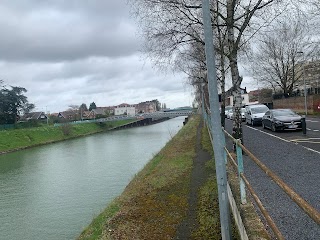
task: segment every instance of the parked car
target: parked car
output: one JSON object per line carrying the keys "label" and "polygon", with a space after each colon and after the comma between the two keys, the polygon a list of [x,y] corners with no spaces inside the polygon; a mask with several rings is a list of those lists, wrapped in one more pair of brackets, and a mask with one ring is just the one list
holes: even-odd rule
{"label": "parked car", "polygon": [[[242,122],[243,121],[245,121],[245,108],[241,108],[240,113]],[[231,112],[228,112],[228,114],[227,118],[230,118],[228,119],[233,120],[234,117],[233,110],[228,110]]]}
{"label": "parked car", "polygon": [[232,120],[233,116],[233,111],[231,108],[229,111],[228,109],[227,115],[227,119],[228,119]]}
{"label": "parked car", "polygon": [[245,121],[245,108],[241,108],[241,117],[242,121]]}
{"label": "parked car", "polygon": [[268,128],[275,132],[275,131],[280,130],[293,130],[302,129],[301,116],[297,114],[290,109],[274,109],[266,112],[262,119],[262,124],[263,128]]}
{"label": "parked car", "polygon": [[253,126],[256,125],[260,125],[262,120],[262,118],[264,115],[269,109],[266,105],[260,104],[253,104],[255,105],[250,105],[245,107],[245,118],[246,124],[249,124]]}
{"label": "parked car", "polygon": [[231,106],[226,106],[225,109],[225,118],[227,118],[228,113],[231,109],[231,112],[233,107]]}

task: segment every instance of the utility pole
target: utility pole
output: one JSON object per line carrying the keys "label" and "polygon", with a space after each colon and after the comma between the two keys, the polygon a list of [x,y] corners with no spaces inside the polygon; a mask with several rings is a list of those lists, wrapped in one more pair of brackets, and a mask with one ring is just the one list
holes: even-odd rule
{"label": "utility pole", "polygon": [[304,92],[304,102],[305,112],[305,116],[307,116],[307,92],[306,88],[305,73],[305,59],[304,52],[300,51],[296,53],[301,54],[302,54],[303,58],[303,66],[302,64],[303,69],[302,76],[303,74],[302,78],[303,76]]}
{"label": "utility pole", "polygon": [[223,143],[224,135],[222,131],[220,115],[219,110],[219,100],[217,86],[216,70],[215,59],[215,51],[213,45],[213,33],[211,20],[209,0],[202,0],[203,21],[204,25],[205,47],[208,83],[209,89],[210,115],[211,134],[213,138],[213,142],[214,154],[216,166],[216,172],[218,188],[219,202],[220,217],[221,229],[221,235],[223,240],[231,240],[231,228],[230,213],[227,189],[227,183],[226,164],[224,158],[224,145]]}
{"label": "utility pole", "polygon": [[46,111],[45,113],[46,117],[47,123],[48,126],[48,122],[49,118],[48,120],[49,116],[47,109],[47,105],[46,107]]}

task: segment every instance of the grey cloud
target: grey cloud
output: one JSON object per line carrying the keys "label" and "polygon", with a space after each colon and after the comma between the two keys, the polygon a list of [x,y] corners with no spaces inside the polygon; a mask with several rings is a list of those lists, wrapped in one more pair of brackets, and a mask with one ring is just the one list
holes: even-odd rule
{"label": "grey cloud", "polygon": [[139,50],[140,46],[138,40],[135,35],[135,26],[129,21],[127,21],[128,16],[124,14],[117,15],[123,4],[107,1],[92,1],[81,4],[77,1],[45,1],[41,4],[37,5],[35,4],[43,1],[30,1],[29,8],[8,8],[15,4],[2,5],[0,8],[0,27],[2,30],[2,36],[0,39],[0,58],[15,61],[58,61],[71,60],[90,57],[91,56],[103,56],[114,57],[131,55]]}
{"label": "grey cloud", "polygon": [[125,1],[117,0],[87,0],[83,1],[75,0],[2,0],[0,4],[9,8],[14,9],[18,12],[32,11],[42,9],[54,9],[60,12],[78,12],[84,15],[91,15],[95,16],[100,15],[104,16],[107,15],[111,16],[114,18],[118,18],[123,16],[128,17],[128,8]]}
{"label": "grey cloud", "polygon": [[0,42],[0,79],[4,79],[8,85],[25,87],[30,102],[35,103],[38,110],[54,112],[65,110],[71,104],[89,103],[95,101],[98,106],[116,105],[123,102],[134,103],[158,98],[160,102],[165,102],[173,107],[184,105],[186,97],[183,91],[183,74],[172,75],[156,72],[149,61],[141,62],[142,57],[138,52],[141,40],[135,36],[136,28],[134,21],[130,17],[124,0],[5,0],[0,4],[0,27],[2,31]]}

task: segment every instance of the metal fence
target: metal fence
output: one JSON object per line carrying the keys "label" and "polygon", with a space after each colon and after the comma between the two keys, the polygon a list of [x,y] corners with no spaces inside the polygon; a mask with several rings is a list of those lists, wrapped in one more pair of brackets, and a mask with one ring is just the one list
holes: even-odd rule
{"label": "metal fence", "polygon": [[0,130],[13,129],[15,128],[15,124],[4,124],[0,125]]}
{"label": "metal fence", "polygon": [[[244,173],[243,160],[243,152],[255,163],[262,169],[264,173],[282,189],[303,211],[315,222],[320,225],[320,213],[308,203],[291,188],[278,176],[273,172],[256,157],[242,144],[240,139],[236,139],[230,134],[226,130],[222,129],[225,136],[230,139],[235,144],[236,148],[236,160],[232,155],[227,148],[225,138],[223,139],[225,155],[224,155],[226,164],[229,159],[231,163],[237,168],[240,189],[240,194],[241,204],[247,204],[246,189],[247,189],[251,195],[266,221],[270,227],[277,238],[278,239],[285,239],[275,223],[263,205],[258,196],[254,190],[246,177]],[[203,118],[208,128],[210,134],[211,125],[210,116],[205,110],[203,106],[202,108]],[[239,231],[243,227],[238,226]]]}

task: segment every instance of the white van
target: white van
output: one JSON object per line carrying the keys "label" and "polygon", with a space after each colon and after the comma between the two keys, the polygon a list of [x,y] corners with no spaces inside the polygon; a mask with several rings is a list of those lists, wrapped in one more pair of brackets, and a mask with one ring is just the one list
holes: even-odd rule
{"label": "white van", "polygon": [[266,105],[260,104],[253,104],[255,105],[250,105],[245,107],[245,120],[246,124],[249,124],[253,126],[256,125],[261,125],[262,121],[262,118],[264,115],[269,109]]}

